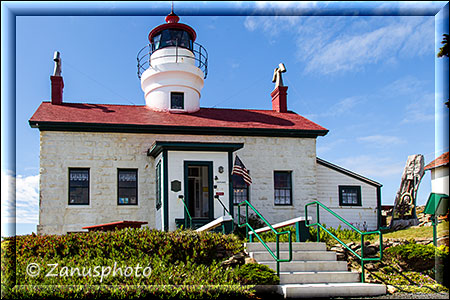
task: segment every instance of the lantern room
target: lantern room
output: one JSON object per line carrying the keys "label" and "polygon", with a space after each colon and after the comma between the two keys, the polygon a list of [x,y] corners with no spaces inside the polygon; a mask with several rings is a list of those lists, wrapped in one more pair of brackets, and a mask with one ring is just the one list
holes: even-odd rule
{"label": "lantern room", "polygon": [[151,30],[148,37],[149,44],[142,49],[138,54],[138,76],[141,80],[141,86],[145,96],[146,104],[152,110],[175,113],[194,112],[200,109],[200,99],[201,93],[207,73],[207,64],[208,56],[206,50],[199,44],[195,42],[196,37],[196,33],[194,29],[186,24],[178,23],[179,17],[172,11],[165,19],[166,23],[158,26]]}

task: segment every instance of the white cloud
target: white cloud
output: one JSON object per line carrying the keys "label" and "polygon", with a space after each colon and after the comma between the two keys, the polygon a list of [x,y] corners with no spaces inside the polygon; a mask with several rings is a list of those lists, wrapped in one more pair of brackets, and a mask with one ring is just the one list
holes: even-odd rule
{"label": "white cloud", "polygon": [[305,64],[305,73],[328,74],[342,73],[362,70],[369,64],[384,63],[392,64],[402,57],[414,57],[434,52],[434,17],[347,17],[343,16],[335,17],[312,17],[290,16],[260,17],[251,16],[246,18],[244,25],[250,32],[260,29],[272,39],[281,32],[292,36],[296,42],[298,59]]}
{"label": "white cloud", "polygon": [[398,79],[389,84],[381,90],[383,97],[394,97],[403,96],[414,97],[418,97],[423,94],[424,89],[427,85],[427,83],[416,78],[416,77],[409,75]]}
{"label": "white cloud", "polygon": [[357,140],[371,144],[371,146],[380,147],[390,146],[393,145],[404,144],[406,141],[400,137],[383,135],[370,135],[372,136],[367,136],[358,138]]}
{"label": "white cloud", "polygon": [[425,122],[434,121],[436,116],[434,109],[435,94],[431,93],[425,94],[423,93],[418,95],[420,95],[417,100],[413,102],[406,106],[405,112],[405,116],[401,123],[403,124],[412,123]]}
{"label": "white cloud", "polygon": [[339,165],[363,176],[379,178],[387,176],[398,175],[400,178],[404,168],[404,163],[398,162],[394,162],[389,158],[381,156],[363,155],[353,156],[345,158],[339,159],[335,162]]}
{"label": "white cloud", "polygon": [[[2,212],[1,219],[2,223],[38,223],[39,205],[39,175],[29,176],[25,176],[19,175],[15,177],[10,173],[2,172],[1,176],[2,178],[2,195],[1,208]],[[16,211],[16,218],[14,218],[14,208]],[[14,194],[14,180],[15,182],[15,197]]]}

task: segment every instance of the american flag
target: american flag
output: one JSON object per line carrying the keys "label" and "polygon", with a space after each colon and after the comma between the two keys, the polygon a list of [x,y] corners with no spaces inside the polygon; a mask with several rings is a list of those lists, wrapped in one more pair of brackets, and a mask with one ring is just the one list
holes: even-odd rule
{"label": "american flag", "polygon": [[238,156],[236,156],[234,165],[231,174],[233,175],[235,174],[243,177],[244,182],[248,185],[250,185],[252,182],[249,172],[245,167],[241,160],[240,160]]}

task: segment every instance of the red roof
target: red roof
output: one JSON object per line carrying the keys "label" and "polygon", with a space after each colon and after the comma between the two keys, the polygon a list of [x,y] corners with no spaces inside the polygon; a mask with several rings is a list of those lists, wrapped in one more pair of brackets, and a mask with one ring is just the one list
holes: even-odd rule
{"label": "red roof", "polygon": [[446,152],[437,158],[427,165],[425,166],[424,170],[430,170],[441,166],[448,165],[449,163],[449,152]]}
{"label": "red roof", "polygon": [[64,103],[60,105],[54,105],[49,102],[43,102],[28,122],[35,128],[44,123],[48,125],[57,124],[82,124],[129,125],[145,125],[169,127],[187,127],[247,129],[290,130],[310,131],[318,135],[325,135],[329,130],[293,112],[281,113],[269,110],[226,109],[212,108],[202,108],[194,113],[178,113],[156,112],[143,105],[120,105],[73,103]]}

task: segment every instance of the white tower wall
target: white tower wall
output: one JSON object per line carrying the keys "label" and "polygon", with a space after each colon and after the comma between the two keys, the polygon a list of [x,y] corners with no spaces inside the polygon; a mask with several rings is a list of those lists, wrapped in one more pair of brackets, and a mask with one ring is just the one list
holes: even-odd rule
{"label": "white tower wall", "polygon": [[[141,75],[141,87],[144,92],[147,106],[154,110],[172,112],[194,112],[200,109],[199,101],[204,83],[204,74],[199,68],[195,66],[195,55],[190,51],[184,48],[168,47],[155,51],[150,58],[150,67]],[[171,92],[184,92],[184,109],[171,109]]]}

